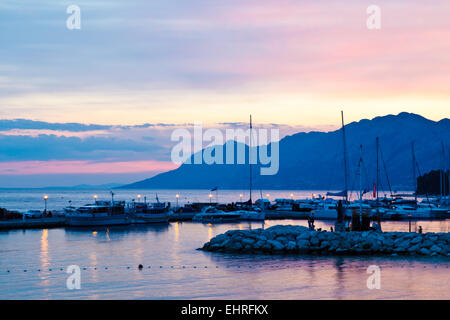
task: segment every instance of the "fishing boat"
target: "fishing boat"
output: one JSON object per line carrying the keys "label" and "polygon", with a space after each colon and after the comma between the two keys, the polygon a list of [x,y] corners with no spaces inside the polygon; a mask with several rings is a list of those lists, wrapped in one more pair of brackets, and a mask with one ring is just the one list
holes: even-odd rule
{"label": "fishing boat", "polygon": [[162,202],[151,203],[141,202],[133,202],[128,205],[128,212],[131,218],[131,223],[137,224],[158,223],[167,223],[171,214],[170,203]]}
{"label": "fishing boat", "polygon": [[125,225],[130,224],[131,220],[125,212],[125,201],[113,201],[97,201],[93,204],[87,204],[80,207],[75,211],[67,214],[67,223],[69,226],[78,227],[103,226]]}
{"label": "fishing boat", "polygon": [[214,207],[204,207],[201,213],[195,215],[192,219],[193,221],[200,222],[216,223],[229,222],[239,221],[241,218],[241,214],[237,212],[225,212]]}

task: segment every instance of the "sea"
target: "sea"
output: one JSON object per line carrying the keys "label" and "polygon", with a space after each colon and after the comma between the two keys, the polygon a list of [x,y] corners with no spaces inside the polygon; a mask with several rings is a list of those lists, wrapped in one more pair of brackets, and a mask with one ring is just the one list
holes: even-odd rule
{"label": "sea", "polygon": [[[61,228],[0,231],[0,299],[450,299],[450,269],[450,259],[441,257],[364,256],[358,257],[350,256],[272,255],[241,255],[205,252],[198,249],[211,238],[228,230],[266,228],[276,225],[308,225],[305,220],[269,220],[263,222],[248,222],[217,224],[206,224],[191,222],[172,222],[168,224],[101,228]],[[77,207],[92,202],[96,194],[99,200],[111,200],[111,190],[39,189],[0,189],[0,207],[20,211],[45,208],[44,195],[48,195],[47,210],[60,210],[70,204]],[[127,190],[115,189],[114,200],[126,200],[169,201],[174,205],[192,202],[234,202],[248,199],[248,192],[237,190]],[[416,230],[420,225],[425,232],[449,232],[449,220],[434,221],[386,221],[381,223],[384,231],[401,231]],[[264,190],[253,195],[253,200],[262,197],[272,200],[279,198],[305,198],[326,193],[324,191]],[[316,227],[328,230],[333,224],[329,221],[316,221]],[[379,270],[379,286],[370,285],[374,270]]]}

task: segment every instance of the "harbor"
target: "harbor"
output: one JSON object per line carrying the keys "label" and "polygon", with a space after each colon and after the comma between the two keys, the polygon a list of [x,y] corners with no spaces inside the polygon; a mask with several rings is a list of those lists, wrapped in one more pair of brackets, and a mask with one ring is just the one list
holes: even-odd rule
{"label": "harbor", "polygon": [[[179,193],[175,195],[175,201],[169,201],[173,194],[171,190],[155,191],[155,199],[138,194],[134,190],[118,192],[98,191],[105,199],[109,193],[110,200],[100,200],[97,194],[91,195],[92,200],[88,199],[88,191],[83,191],[83,200],[77,200],[78,204],[65,198],[76,199],[79,195],[65,191],[60,194],[41,196],[41,200],[34,199],[43,204],[44,208],[40,210],[36,205],[31,206],[32,209],[26,210],[23,204],[12,204],[20,209],[10,210],[4,209],[0,210],[0,229],[72,227],[83,227],[164,223],[183,221],[194,221],[208,223],[220,223],[234,221],[256,221],[295,219],[302,220],[321,220],[334,221],[338,219],[338,208],[340,201],[333,197],[322,196],[319,191],[288,191],[272,190],[265,194],[265,198],[258,199],[252,204],[242,201],[242,194],[238,191],[226,190],[220,191],[224,201],[222,202],[206,190],[186,191],[188,195],[194,194],[191,199],[198,199],[201,193],[211,201],[190,201],[186,195],[181,202]],[[450,207],[439,204],[438,199],[434,204],[424,205],[430,199],[422,199],[422,202],[416,202],[399,197],[394,199],[385,197],[378,201],[370,198],[364,200],[360,207],[358,199],[343,206],[343,218],[346,228],[351,227],[355,214],[361,214],[360,221],[365,215],[371,224],[375,221],[392,221],[447,220],[450,216]],[[306,197],[301,199],[294,199],[294,192]],[[39,197],[39,190],[35,190],[35,197]],[[289,198],[277,197],[287,194]],[[232,201],[233,196],[241,201]],[[147,190],[141,190],[142,194],[146,194]],[[271,201],[271,195],[276,198]],[[305,195],[310,193],[310,199]],[[162,200],[158,199],[158,192]],[[123,198],[133,199],[127,201]]]}

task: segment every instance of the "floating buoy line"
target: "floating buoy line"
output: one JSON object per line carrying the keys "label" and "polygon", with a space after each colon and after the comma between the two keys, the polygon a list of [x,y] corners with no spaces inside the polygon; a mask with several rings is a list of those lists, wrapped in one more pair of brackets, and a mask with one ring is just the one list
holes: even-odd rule
{"label": "floating buoy line", "polygon": [[[220,266],[216,265],[212,266],[204,265],[187,265],[173,266],[175,265],[166,266],[160,265],[155,267],[150,265],[146,266],[139,264],[138,266],[132,267],[131,265],[123,266],[114,266],[110,267],[106,266],[102,267],[98,266],[80,267],[80,270],[86,271],[91,270],[95,271],[108,270],[128,270],[132,271],[135,270],[142,271],[146,269],[187,270],[216,269],[261,269],[263,268],[267,270],[272,269],[301,269],[303,265],[288,265],[284,266],[274,265],[252,265],[248,264],[243,266],[239,265],[228,265]],[[33,271],[41,273],[55,272],[62,273],[60,272],[66,273],[66,268],[61,267],[45,268],[47,269],[30,267],[25,269],[21,268],[13,269],[15,268],[0,270],[0,274],[10,274],[14,272],[28,273]],[[415,265],[404,264],[396,266],[402,269],[407,268],[412,269],[416,268],[431,269],[433,265]],[[360,265],[358,266],[345,266],[345,268],[365,269],[370,265]],[[326,265],[310,265],[304,266],[303,267],[311,268],[316,267],[316,268],[325,269]],[[440,268],[449,268],[450,263],[446,263],[445,265],[434,265],[434,269]],[[381,269],[386,268],[393,269],[394,265],[380,265]]]}

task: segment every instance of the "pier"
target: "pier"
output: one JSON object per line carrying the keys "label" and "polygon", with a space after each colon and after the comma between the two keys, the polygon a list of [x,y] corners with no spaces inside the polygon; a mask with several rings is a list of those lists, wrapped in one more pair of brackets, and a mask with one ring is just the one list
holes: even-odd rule
{"label": "pier", "polygon": [[23,219],[0,220],[0,230],[17,229],[30,229],[51,228],[64,227],[66,224],[66,217],[47,217],[43,218]]}

